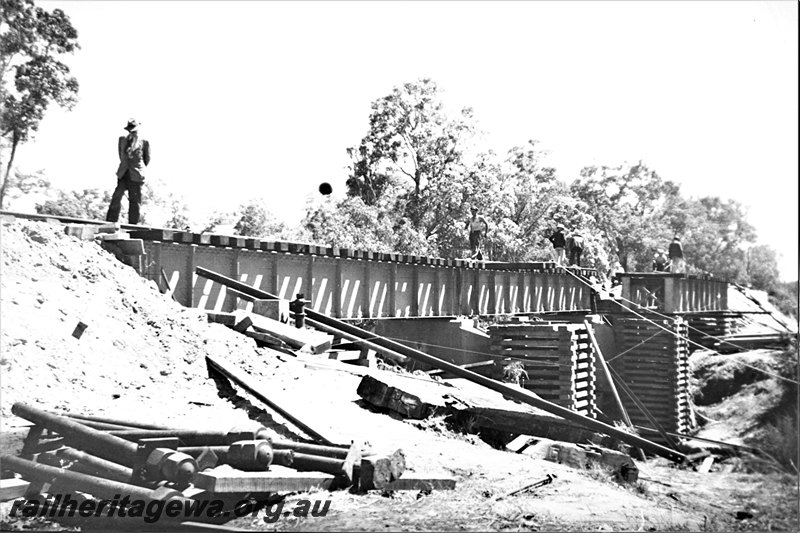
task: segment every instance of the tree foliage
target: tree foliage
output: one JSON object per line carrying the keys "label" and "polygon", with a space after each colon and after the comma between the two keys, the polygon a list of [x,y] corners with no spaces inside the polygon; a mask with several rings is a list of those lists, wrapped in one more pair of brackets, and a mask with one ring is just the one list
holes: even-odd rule
{"label": "tree foliage", "polygon": [[446,113],[436,83],[428,78],[394,88],[390,94],[373,102],[369,122],[369,130],[358,146],[347,150],[352,160],[351,172],[346,184],[349,196],[361,198],[366,205],[377,205],[382,197],[389,192],[396,193],[399,205],[414,227],[430,235],[436,231],[440,218],[436,216],[429,217],[430,209],[440,197],[431,193],[459,176],[464,152],[474,131],[472,109],[464,108],[454,117]]}
{"label": "tree foliage", "polygon": [[680,207],[671,218],[674,231],[683,236],[685,259],[694,271],[713,274],[721,278],[737,282],[748,282],[745,248],[755,242],[755,229],[746,221],[746,210],[737,202],[716,197],[705,197],[695,200],[687,200],[680,203]]}
{"label": "tree foliage", "polygon": [[[50,189],[46,192],[49,198],[36,205],[36,213],[79,218],[91,220],[105,220],[111,198],[111,191],[107,189],[89,188],[91,189],[73,190]],[[188,207],[185,201],[167,190],[159,180],[148,180],[143,185],[140,224],[184,230],[191,227]],[[124,196],[121,204],[120,221],[127,220],[128,202]]]}
{"label": "tree foliage", "polygon": [[43,169],[33,173],[23,173],[19,171],[14,171],[13,176],[7,177],[8,185],[6,189],[6,199],[12,201],[27,195],[36,195],[46,193],[51,187],[51,182],[45,175]]}
{"label": "tree foliage", "polygon": [[36,213],[58,216],[63,216],[93,220],[104,220],[110,201],[111,195],[109,191],[95,188],[94,189],[72,190],[56,190],[54,198],[47,200],[36,206]]}
{"label": "tree foliage", "polygon": [[28,140],[31,134],[37,130],[51,102],[70,109],[77,100],[78,82],[70,73],[69,67],[61,61],[61,57],[78,49],[77,32],[64,12],[58,8],[50,12],[35,5],[32,0],[0,0],[0,99],[3,107],[0,111],[0,134],[10,142],[10,149],[3,182],[0,186],[0,209],[3,204],[9,185],[9,179],[18,146]]}
{"label": "tree foliage", "polygon": [[622,165],[615,167],[586,167],[581,171],[580,176],[571,186],[571,192],[578,199],[583,201],[603,234],[609,253],[616,255],[625,271],[648,268],[654,249],[667,246],[673,235],[666,216],[680,200],[679,187],[673,182],[664,179],[640,161],[634,165]]}
{"label": "tree foliage", "polygon": [[282,238],[286,232],[286,228],[284,224],[276,219],[273,214],[266,210],[263,200],[253,200],[242,205],[237,212],[240,216],[234,226],[234,230],[235,234],[263,238]]}
{"label": "tree foliage", "polygon": [[769,246],[765,245],[756,245],[745,252],[745,266],[746,282],[755,289],[772,293],[776,291],[780,284],[780,279],[778,267],[777,252]]}

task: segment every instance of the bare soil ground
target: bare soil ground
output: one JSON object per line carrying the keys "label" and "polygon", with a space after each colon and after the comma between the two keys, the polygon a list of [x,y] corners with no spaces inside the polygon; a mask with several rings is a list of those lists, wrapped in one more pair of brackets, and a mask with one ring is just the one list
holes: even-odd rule
{"label": "bare soil ground", "polygon": [[[1,446],[4,453],[15,453],[29,423],[10,414],[11,405],[19,400],[54,412],[80,412],[182,427],[224,429],[253,418],[286,437],[301,433],[244,392],[231,399],[208,378],[204,358],[208,354],[230,361],[257,377],[265,393],[319,431],[341,442],[365,441],[380,449],[404,449],[411,472],[454,475],[458,480],[457,489],[424,495],[412,492],[353,494],[343,491],[287,495],[285,506],[302,498],[331,499],[330,511],[325,518],[284,518],[268,524],[262,515],[234,520],[228,525],[260,530],[323,530],[384,531],[443,530],[708,531],[798,529],[797,476],[766,472],[740,459],[728,459],[704,475],[657,459],[639,463],[641,482],[624,486],[611,480],[603,469],[581,470],[493,448],[476,437],[454,433],[435,420],[414,424],[364,406],[355,393],[360,377],[342,363],[338,369],[317,368],[291,356],[256,347],[252,340],[216,324],[208,324],[202,312],[183,308],[159,293],[154,284],[142,278],[94,244],[64,235],[62,226],[23,221],[2,222],[2,275],[0,279],[0,382]],[[542,478],[548,473],[557,475],[556,481],[533,492],[496,501],[495,497]],[[49,525],[8,518],[10,503],[0,504],[0,529],[46,528]],[[738,405],[729,412],[704,411],[707,418],[745,416],[752,405]],[[79,340],[71,335],[79,320],[89,325]]]}

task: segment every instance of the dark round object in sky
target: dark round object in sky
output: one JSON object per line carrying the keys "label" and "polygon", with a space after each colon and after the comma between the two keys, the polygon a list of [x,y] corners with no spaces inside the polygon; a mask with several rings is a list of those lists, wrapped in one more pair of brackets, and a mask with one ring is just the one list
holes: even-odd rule
{"label": "dark round object in sky", "polygon": [[325,182],[324,182],[319,185],[319,192],[324,195],[330,195],[332,192],[332,187],[329,183]]}

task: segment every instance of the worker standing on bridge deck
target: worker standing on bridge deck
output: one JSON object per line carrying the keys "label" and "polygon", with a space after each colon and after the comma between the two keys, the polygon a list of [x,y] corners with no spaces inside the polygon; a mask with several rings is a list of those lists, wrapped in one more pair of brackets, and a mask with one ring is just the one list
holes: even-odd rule
{"label": "worker standing on bridge deck", "polygon": [[472,207],[471,210],[472,215],[465,225],[469,232],[469,239],[471,259],[483,260],[482,247],[483,241],[488,231],[488,224],[484,217],[478,214],[478,207]]}
{"label": "worker standing on bridge deck", "polygon": [[554,233],[548,238],[554,247],[554,255],[553,259],[557,266],[564,266],[566,258],[565,248],[566,244],[566,239],[563,233],[565,228],[562,224],[558,224]]}
{"label": "worker standing on bridge deck", "polygon": [[584,245],[584,237],[580,234],[579,230],[574,230],[571,234],[567,241],[567,247],[569,251],[569,266],[575,266],[580,267],[581,257]]}
{"label": "worker standing on bridge deck", "polygon": [[684,273],[685,265],[682,247],[679,237],[676,235],[671,243],[669,244],[668,255],[671,261],[670,272],[675,274],[680,273]]}
{"label": "worker standing on bridge deck", "polygon": [[140,217],[141,191],[144,180],[144,168],[150,163],[150,146],[148,141],[140,136],[138,130],[139,124],[135,119],[130,119],[124,129],[128,131],[128,135],[120,137],[118,141],[118,152],[120,161],[117,171],[117,184],[112,196],[106,220],[112,222],[118,222],[122,197],[127,189],[129,202],[128,220],[129,224],[138,224]]}

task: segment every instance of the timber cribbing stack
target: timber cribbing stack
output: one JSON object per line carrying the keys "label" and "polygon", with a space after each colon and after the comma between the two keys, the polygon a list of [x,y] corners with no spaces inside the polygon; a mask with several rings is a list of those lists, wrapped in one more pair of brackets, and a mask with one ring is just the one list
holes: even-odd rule
{"label": "timber cribbing stack", "polygon": [[698,344],[707,348],[712,348],[718,343],[720,338],[726,337],[735,334],[740,328],[741,313],[725,312],[718,312],[707,314],[690,314],[685,317],[687,319],[689,328],[689,338],[692,343],[697,343],[690,346],[690,350],[696,349]]}
{"label": "timber cribbing stack", "polygon": [[[680,317],[673,319],[644,319],[616,316],[614,320],[614,330],[619,355],[609,358],[608,363],[642,404],[666,431],[685,433],[691,430],[693,426],[689,392],[688,343],[687,339],[688,327],[686,321]],[[650,420],[627,394],[621,393],[622,400],[634,424],[649,427],[653,426]]]}
{"label": "timber cribbing stack", "polygon": [[511,361],[520,361],[527,375],[523,382],[524,387],[549,401],[591,417],[596,417],[596,390],[595,357],[586,329],[583,325],[562,323],[531,323],[527,324],[501,324],[490,327],[491,347],[499,365]]}

